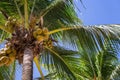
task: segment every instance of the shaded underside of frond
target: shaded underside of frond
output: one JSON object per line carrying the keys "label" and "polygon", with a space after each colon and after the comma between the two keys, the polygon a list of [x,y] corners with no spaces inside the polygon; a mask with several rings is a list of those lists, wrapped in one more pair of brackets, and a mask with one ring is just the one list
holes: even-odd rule
{"label": "shaded underside of frond", "polygon": [[[73,0],[65,0],[67,1],[61,0],[33,0],[35,1],[29,0],[28,3],[28,10],[29,14],[27,15],[33,15],[37,17],[38,18],[40,18],[42,15],[44,18],[44,24],[45,22],[44,26],[47,27],[51,27],[52,30],[53,28],[54,26],[54,29],[61,26],[61,22],[62,24],[75,23],[80,22],[80,20],[78,19],[76,14],[74,8]],[[18,16],[22,16],[18,13],[21,13],[24,17],[24,1],[22,0],[10,0],[6,1],[2,0],[0,2],[1,11],[2,10],[7,13],[7,14],[11,16],[11,15]],[[29,17],[30,19],[30,16]]]}
{"label": "shaded underside of frond", "polygon": [[17,16],[19,15],[16,13],[18,13],[13,0],[8,0],[4,1],[6,0],[1,0],[0,3],[0,11],[3,10],[1,11],[5,11],[3,12],[9,16],[14,16],[12,15]]}
{"label": "shaded underside of frond", "polygon": [[[46,51],[42,54],[41,59],[42,63],[46,66],[44,66],[51,74],[51,72],[54,73],[55,71],[57,76],[54,78],[57,79],[57,78],[62,80],[64,79],[68,79],[72,80],[76,79],[74,72],[75,70],[75,65],[77,69],[78,65],[79,65],[79,59],[75,57],[80,55],[78,53],[78,52],[70,50],[65,50],[67,49],[61,48],[56,46],[56,48],[55,46],[52,50],[55,52],[48,51],[50,50],[44,50]],[[54,54],[54,52],[57,54],[57,55]],[[56,56],[59,55],[61,57]],[[74,69],[73,67],[74,65]]]}

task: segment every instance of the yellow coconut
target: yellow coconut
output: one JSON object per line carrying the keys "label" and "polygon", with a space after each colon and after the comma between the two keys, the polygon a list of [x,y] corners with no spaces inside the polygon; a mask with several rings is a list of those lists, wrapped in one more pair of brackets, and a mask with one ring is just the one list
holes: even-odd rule
{"label": "yellow coconut", "polygon": [[1,64],[3,62],[5,65],[8,61],[10,59],[6,56],[3,56],[0,58]]}
{"label": "yellow coconut", "polygon": [[40,42],[42,42],[44,40],[43,37],[44,36],[37,36],[37,40]]}
{"label": "yellow coconut", "polygon": [[42,33],[42,29],[38,28],[36,31],[38,35]]}

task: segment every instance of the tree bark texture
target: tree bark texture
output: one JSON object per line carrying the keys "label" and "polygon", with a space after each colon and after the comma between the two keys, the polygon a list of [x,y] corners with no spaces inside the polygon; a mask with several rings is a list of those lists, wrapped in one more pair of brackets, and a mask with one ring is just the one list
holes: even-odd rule
{"label": "tree bark texture", "polygon": [[22,80],[32,80],[33,78],[33,51],[29,48],[25,48],[23,58],[22,72]]}

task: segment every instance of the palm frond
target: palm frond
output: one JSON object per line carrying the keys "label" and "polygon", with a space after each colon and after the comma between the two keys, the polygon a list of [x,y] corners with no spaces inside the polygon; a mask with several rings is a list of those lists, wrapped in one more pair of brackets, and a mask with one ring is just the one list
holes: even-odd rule
{"label": "palm frond", "polygon": [[[73,68],[72,65],[77,66],[75,67],[77,68],[79,64],[78,62],[79,62],[78,58],[76,59],[75,57],[77,56],[73,54],[75,54],[75,53],[79,55],[78,52],[70,50],[70,51],[63,48],[58,47],[54,47],[52,50],[48,49],[44,50],[46,51],[41,55],[41,60],[44,65],[45,63],[44,67],[50,72],[56,72],[57,76],[57,78],[62,79],[75,79],[74,72],[72,69]],[[75,71],[75,68],[74,69]]]}
{"label": "palm frond", "polygon": [[[5,22],[6,22],[6,18],[2,12],[0,10],[0,29],[6,30],[4,26]],[[8,17],[8,16],[7,15],[7,17]]]}
{"label": "palm frond", "polygon": [[12,15],[17,16],[19,16],[18,12],[17,11],[16,13],[17,9],[18,8],[14,7],[15,5],[13,0],[9,0],[5,1],[6,0],[1,0],[0,3],[0,9],[6,12],[7,15],[8,13],[8,16],[14,16]]}
{"label": "palm frond", "polygon": [[4,66],[0,68],[0,79],[2,80],[6,79],[10,80],[9,69],[10,68]]}
{"label": "palm frond", "polygon": [[17,0],[14,0],[14,2],[16,6],[18,12],[21,19],[22,20],[23,20],[23,16],[19,7],[16,1]]}
{"label": "palm frond", "polygon": [[[36,16],[39,17],[41,17],[41,15],[45,15],[44,18],[44,23],[45,23],[44,25],[45,27],[49,27],[50,30],[57,29],[55,28],[61,27],[61,23],[64,24],[71,24],[80,23],[80,21],[77,16],[75,12],[74,7],[73,0],[65,0],[67,1],[61,0],[50,0],[52,1],[46,0],[47,1],[41,0],[43,1],[39,0],[35,0],[34,3],[34,7],[32,7],[33,5],[32,3],[34,2],[30,0],[28,2],[28,14],[32,14]],[[27,11],[24,11],[24,4],[23,0],[9,0],[7,1],[1,0],[0,3],[2,10],[4,10],[9,16],[13,15],[19,17],[17,16],[21,17],[25,14],[23,13]],[[19,12],[14,12],[17,11]],[[31,12],[32,9],[32,13]],[[57,9],[57,13],[56,11]],[[15,6],[17,7],[14,7]]]}
{"label": "palm frond", "polygon": [[[106,47],[105,50],[102,50],[97,53],[89,52],[88,53],[83,51],[84,52],[80,53],[80,70],[81,74],[84,79],[86,79],[84,78],[88,79],[92,80],[90,79],[96,79],[94,78],[99,79],[105,80],[110,79],[110,77],[112,73],[115,68],[116,64],[117,66],[118,64],[117,52],[115,51],[113,46],[115,45],[109,43],[104,46]],[[91,64],[89,60],[89,58],[90,56],[90,58],[92,62],[93,68],[92,70]],[[97,76],[94,76],[93,70],[94,68],[95,74]],[[89,57],[87,55],[89,54]]]}
{"label": "palm frond", "polygon": [[10,29],[4,26],[6,20],[4,16],[4,14],[3,16],[1,12],[0,15],[0,44],[2,42],[10,35],[11,31],[12,30],[8,30]]}
{"label": "palm frond", "polygon": [[17,62],[15,60],[13,64],[11,64],[10,69],[11,69],[10,74],[10,79],[13,80],[15,79],[15,75],[16,65],[19,65],[15,63]]}
{"label": "palm frond", "polygon": [[36,0],[34,0],[32,6],[30,13],[30,16],[32,16],[35,6]]}
{"label": "palm frond", "polygon": [[[53,80],[56,75],[56,72],[52,73],[50,73],[44,76],[46,80],[48,79],[52,79]],[[40,78],[36,78],[33,80],[43,80],[41,77]]]}
{"label": "palm frond", "polygon": [[10,34],[2,30],[0,30],[0,43],[2,43],[4,41],[6,41],[4,40],[10,36]]}
{"label": "palm frond", "polygon": [[115,46],[108,43],[106,46],[106,49],[100,52],[96,55],[96,63],[98,78],[100,79],[107,80],[105,79],[110,79],[110,75],[111,75],[116,66],[117,64],[118,66],[118,63],[117,52],[115,51],[113,46]]}
{"label": "palm frond", "polygon": [[[62,63],[65,70],[66,68],[65,73],[67,73],[68,77],[71,79],[75,79],[75,77],[72,71],[68,65],[61,56],[58,56],[60,55],[53,50],[47,47],[44,47],[53,54],[51,55],[54,55],[54,60],[56,56],[57,59],[56,60],[58,59],[60,63]],[[57,66],[55,63],[55,67],[58,67],[60,66]],[[64,74],[64,72],[62,73]],[[59,71],[60,73],[60,70]],[[69,74],[68,75],[68,73],[69,73]],[[65,77],[66,76],[64,76],[64,77]]]}
{"label": "palm frond", "polygon": [[0,10],[0,18],[1,22],[5,22],[6,21],[2,19],[8,19],[8,16],[6,12],[1,9]]}
{"label": "palm frond", "polygon": [[61,27],[61,23],[63,24],[67,24],[71,23],[71,24],[73,23],[74,24],[78,22],[80,23],[80,21],[77,17],[76,12],[75,14],[74,8],[72,2],[72,0],[65,0],[67,1],[61,0],[54,0],[48,1],[50,0],[42,1],[44,0],[40,1],[42,0],[36,0],[36,3],[34,9],[33,14],[40,16],[39,17],[44,15],[44,24],[45,22],[44,26],[49,28],[49,30],[51,30],[55,29],[59,27]]}
{"label": "palm frond", "polygon": [[74,73],[75,76],[77,80],[81,80],[85,79],[84,75],[83,74],[85,73],[81,72],[81,67],[80,63],[81,65],[80,59],[80,55],[81,57],[80,52],[71,50],[70,51],[68,47],[68,49],[56,46],[54,50],[54,51],[58,52],[61,57],[66,61],[66,64],[67,62],[69,66]]}
{"label": "palm frond", "polygon": [[111,80],[119,80],[120,78],[120,64],[116,66],[112,73],[110,77]]}
{"label": "palm frond", "polygon": [[[109,67],[108,69],[111,69],[106,71],[108,71],[109,75],[111,74],[110,70],[115,69],[114,68],[115,66],[116,65],[112,64],[112,61],[116,60],[116,56],[114,55],[117,55],[112,53],[116,53],[112,51],[119,49],[115,46],[117,46],[114,41],[115,40],[116,40],[120,41],[119,39],[120,35],[120,30],[119,32],[120,26],[118,25],[101,25],[99,26],[91,26],[87,27],[85,26],[81,27],[83,26],[79,26],[75,27],[77,26],[70,28],[63,28],[56,30],[51,31],[51,34],[53,31],[53,33],[58,31],[62,31],[64,32],[60,34],[63,36],[63,39],[66,44],[66,40],[68,42],[67,46],[69,46],[69,44],[73,44],[73,46],[76,46],[78,50],[82,53],[84,53],[85,54],[81,54],[81,59],[80,57],[81,65],[84,66],[86,65],[81,72],[85,74],[85,75],[82,76],[85,78],[92,79],[97,77],[98,76],[103,76],[101,77],[102,79],[106,78],[106,79],[110,76],[105,75],[104,75],[103,71],[105,72],[104,70],[106,70],[106,69],[103,68]],[[113,47],[109,47],[112,49],[106,51],[106,47],[108,43],[109,41],[109,44]],[[107,61],[108,57],[107,59],[108,55],[111,62],[108,63]],[[100,70],[97,70],[101,72],[96,72],[97,69],[99,69]],[[97,66],[96,68],[96,64],[97,62]],[[113,66],[109,66],[109,64],[111,65]],[[104,69],[102,70],[100,69]],[[59,33],[58,34],[59,36]]]}
{"label": "palm frond", "polygon": [[15,79],[14,75],[15,77],[15,67],[16,66],[12,65],[8,67],[6,66],[4,66],[0,67],[0,79],[3,80],[14,80]]}
{"label": "palm frond", "polygon": [[[120,30],[119,32],[120,26],[118,25],[102,25],[98,26],[87,26],[89,27],[83,26],[74,26],[74,28],[69,28],[65,31],[62,32],[64,33],[56,33],[54,34],[63,36],[62,38],[64,43],[65,42],[67,41],[69,44],[72,44],[76,46],[77,45],[83,49],[85,49],[87,53],[88,52],[92,51],[94,52],[98,52],[102,49],[104,49],[104,45],[107,41],[112,40],[117,40],[115,39],[119,40],[120,34],[119,35]],[[113,43],[115,42],[110,42]],[[62,31],[62,28],[61,29]],[[54,33],[54,30],[53,31]]]}
{"label": "palm frond", "polygon": [[38,57],[37,55],[34,59],[34,61],[37,67],[42,79],[43,80],[45,79],[42,71],[40,66]]}

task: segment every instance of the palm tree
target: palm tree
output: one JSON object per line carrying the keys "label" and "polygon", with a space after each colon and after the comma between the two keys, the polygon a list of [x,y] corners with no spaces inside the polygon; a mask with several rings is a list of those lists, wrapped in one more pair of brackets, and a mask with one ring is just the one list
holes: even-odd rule
{"label": "palm tree", "polygon": [[[7,40],[5,47],[5,48],[0,51],[0,65],[3,66],[8,66],[9,68],[13,68],[12,74],[10,74],[10,76],[14,75],[15,64],[11,64],[17,60],[22,66],[22,80],[32,80],[33,68],[33,60],[34,60],[42,78],[42,80],[44,80],[44,76],[40,67],[41,66],[43,65],[48,71],[49,72],[54,74],[54,76],[61,80],[66,79],[76,80],[77,79],[92,79],[96,80],[98,75],[98,80],[102,80],[101,76],[103,76],[100,71],[101,71],[101,59],[105,59],[102,57],[108,55],[106,51],[105,54],[103,54],[106,49],[106,45],[109,41],[110,44],[114,44],[114,40],[119,40],[120,32],[119,34],[119,29],[120,29],[119,25],[109,25],[89,26],[89,27],[81,25],[81,22],[77,17],[75,13],[74,8],[73,0],[33,0],[35,1],[29,0],[30,1],[24,0],[10,0],[6,1],[2,0],[0,2],[0,23],[1,33],[0,38],[1,36],[1,41]],[[85,58],[83,57],[87,57],[89,64],[91,71],[89,71],[93,73],[90,75],[83,73],[86,75],[81,75],[80,72],[84,72],[85,70],[81,70],[81,65],[86,65],[85,62],[81,63],[82,58]],[[96,56],[96,69],[98,70],[98,74],[95,70],[91,56],[92,57],[91,53],[96,54],[94,53],[98,53]],[[72,50],[66,50],[66,48],[61,48],[58,42],[62,42],[68,46],[72,46],[70,47],[75,49]],[[14,77],[10,77],[11,80]],[[88,77],[88,76],[92,76],[93,77]],[[110,64],[112,63],[110,60]],[[110,59],[112,59],[111,56]],[[85,54],[80,54],[83,53]]]}

